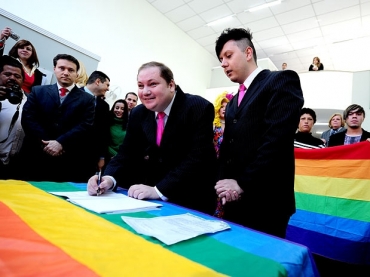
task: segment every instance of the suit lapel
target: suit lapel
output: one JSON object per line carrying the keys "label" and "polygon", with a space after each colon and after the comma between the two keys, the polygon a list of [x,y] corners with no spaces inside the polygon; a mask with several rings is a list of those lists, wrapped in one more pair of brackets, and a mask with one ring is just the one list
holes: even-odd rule
{"label": "suit lapel", "polygon": [[64,100],[62,104],[62,106],[69,105],[69,103],[73,102],[79,99],[80,95],[81,92],[82,94],[82,91],[75,86],[74,86],[72,90],[69,92],[67,96]]}
{"label": "suit lapel", "polygon": [[156,132],[157,126],[155,118],[155,113],[151,111],[147,110],[146,118],[142,121],[143,130],[150,144],[156,144]]}
{"label": "suit lapel", "polygon": [[57,84],[53,84],[55,85],[50,86],[48,90],[47,91],[47,92],[50,97],[55,103],[56,104],[59,106],[60,104],[59,92],[58,89]]}

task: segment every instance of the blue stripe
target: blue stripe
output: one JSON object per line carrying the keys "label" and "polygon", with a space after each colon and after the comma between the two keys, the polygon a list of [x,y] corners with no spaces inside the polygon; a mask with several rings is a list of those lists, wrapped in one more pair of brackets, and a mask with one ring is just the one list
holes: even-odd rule
{"label": "blue stripe", "polygon": [[297,209],[296,213],[292,216],[290,220],[289,225],[319,233],[344,239],[357,242],[370,242],[370,223],[362,221],[322,214]]}
{"label": "blue stripe", "polygon": [[324,234],[291,225],[289,225],[287,231],[287,239],[288,239],[300,244],[305,245],[314,253],[336,260],[347,263],[354,264],[370,265],[370,243],[368,242],[356,241],[358,242],[351,241],[337,237]]}

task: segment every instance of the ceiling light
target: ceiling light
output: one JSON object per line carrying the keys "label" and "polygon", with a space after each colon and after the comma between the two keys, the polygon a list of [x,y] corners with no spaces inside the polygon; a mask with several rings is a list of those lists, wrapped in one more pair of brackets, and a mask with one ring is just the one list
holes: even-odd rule
{"label": "ceiling light", "polygon": [[271,2],[258,6],[255,7],[247,10],[244,11],[246,12],[254,12],[258,10],[266,8],[280,4],[281,4],[281,0],[277,0],[279,1],[275,1]]}
{"label": "ceiling light", "polygon": [[206,24],[207,26],[211,26],[223,23],[228,21],[232,19],[236,14],[235,14],[219,19]]}

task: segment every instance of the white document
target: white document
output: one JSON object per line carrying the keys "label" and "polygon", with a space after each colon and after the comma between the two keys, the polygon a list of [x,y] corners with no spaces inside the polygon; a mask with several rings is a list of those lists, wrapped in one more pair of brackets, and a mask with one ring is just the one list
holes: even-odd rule
{"label": "white document", "polygon": [[110,191],[101,195],[97,196],[91,196],[85,191],[76,191],[72,192],[48,192],[55,195],[67,197],[70,202],[97,213],[126,213],[144,211],[156,209],[162,205],[157,203],[141,200],[129,197],[123,194]]}
{"label": "white document", "polygon": [[231,228],[228,224],[219,220],[207,220],[189,213],[170,216],[164,216],[152,218],[137,218],[125,216],[120,217],[124,221],[138,233],[141,234],[154,237],[166,244],[170,245],[181,241],[190,239],[206,233],[213,233],[225,230]]}

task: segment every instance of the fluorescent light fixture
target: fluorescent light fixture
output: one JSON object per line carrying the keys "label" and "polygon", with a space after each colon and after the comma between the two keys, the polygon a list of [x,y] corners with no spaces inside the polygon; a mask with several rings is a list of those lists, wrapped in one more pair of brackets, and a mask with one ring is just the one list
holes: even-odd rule
{"label": "fluorescent light fixture", "polygon": [[232,15],[216,20],[206,24],[207,26],[211,26],[220,24],[228,21],[232,19],[236,14],[232,14]]}
{"label": "fluorescent light fixture", "polygon": [[253,8],[252,8],[244,11],[254,12],[258,10],[266,8],[280,4],[281,4],[281,0],[277,0],[277,1],[270,2],[265,4],[263,4],[259,6],[257,6]]}

